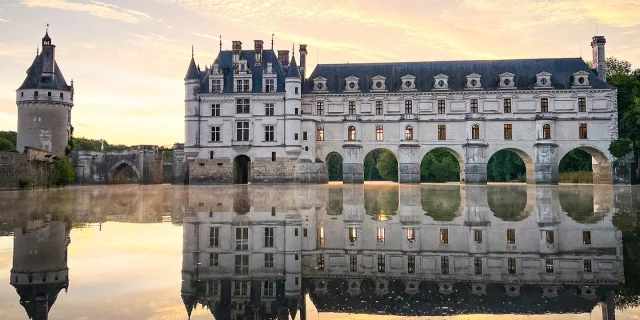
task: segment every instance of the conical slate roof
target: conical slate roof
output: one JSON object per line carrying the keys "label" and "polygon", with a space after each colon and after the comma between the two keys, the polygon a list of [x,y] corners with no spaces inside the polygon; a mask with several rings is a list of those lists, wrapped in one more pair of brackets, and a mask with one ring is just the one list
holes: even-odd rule
{"label": "conical slate roof", "polygon": [[288,67],[288,71],[286,77],[287,78],[301,78],[300,72],[295,59],[295,56],[293,56],[290,64]]}
{"label": "conical slate roof", "polygon": [[200,73],[196,64],[193,56],[190,62],[189,67],[184,80],[200,80]]}
{"label": "conical slate roof", "polygon": [[42,67],[43,59],[42,54],[38,54],[35,58],[31,66],[27,71],[27,76],[22,85],[17,90],[30,89],[48,89],[69,91],[72,89],[67,84],[62,74],[57,61],[54,64],[54,77],[43,77]]}

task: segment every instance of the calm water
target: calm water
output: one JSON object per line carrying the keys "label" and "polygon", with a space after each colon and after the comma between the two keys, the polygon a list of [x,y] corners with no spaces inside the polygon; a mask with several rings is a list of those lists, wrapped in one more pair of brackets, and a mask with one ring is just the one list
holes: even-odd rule
{"label": "calm water", "polygon": [[434,185],[408,186],[369,184],[362,186],[214,186],[210,187],[146,186],[74,187],[56,190],[0,192],[0,319],[43,319],[47,312],[50,319],[188,319],[306,319],[395,319],[409,316],[455,319],[613,319],[639,319],[640,309],[632,306],[640,294],[640,238],[636,232],[640,226],[640,188],[603,186],[480,186]]}

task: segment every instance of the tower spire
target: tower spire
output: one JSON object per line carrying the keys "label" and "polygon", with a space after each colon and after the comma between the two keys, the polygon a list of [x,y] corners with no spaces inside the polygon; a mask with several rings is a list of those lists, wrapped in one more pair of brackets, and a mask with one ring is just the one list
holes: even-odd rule
{"label": "tower spire", "polygon": [[46,27],[46,34],[48,34],[49,25],[47,22]]}
{"label": "tower spire", "polygon": [[274,48],[274,33],[272,33],[271,42],[271,50],[275,49]]}
{"label": "tower spire", "polygon": [[220,33],[219,38],[219,43],[220,53],[222,50],[222,36]]}
{"label": "tower spire", "polygon": [[194,58],[194,47],[192,44],[192,58]]}

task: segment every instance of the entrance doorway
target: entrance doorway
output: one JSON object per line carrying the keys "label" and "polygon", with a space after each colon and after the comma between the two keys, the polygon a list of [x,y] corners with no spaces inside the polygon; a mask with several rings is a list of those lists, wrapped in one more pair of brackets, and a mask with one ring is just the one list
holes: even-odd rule
{"label": "entrance doorway", "polygon": [[251,161],[249,157],[245,155],[240,155],[235,158],[234,163],[234,184],[248,184],[250,177],[250,171]]}

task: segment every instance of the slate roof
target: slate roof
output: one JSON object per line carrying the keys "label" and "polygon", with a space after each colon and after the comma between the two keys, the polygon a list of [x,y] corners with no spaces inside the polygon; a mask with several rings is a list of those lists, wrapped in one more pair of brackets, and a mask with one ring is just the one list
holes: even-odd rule
{"label": "slate roof", "polygon": [[196,65],[194,57],[192,57],[184,80],[199,80],[200,78],[200,73],[198,68]]}
{"label": "slate roof", "polygon": [[295,56],[293,56],[290,64],[288,67],[287,74],[286,78],[301,78],[300,72],[295,59]]}
{"label": "slate roof", "polygon": [[[57,61],[55,63],[54,77],[52,79],[50,77],[43,78],[42,67],[43,58],[41,53],[35,57],[35,58],[31,66],[27,71],[27,76],[22,85],[17,90],[30,89],[48,89],[70,91],[71,87],[67,85]],[[51,79],[51,82],[47,80]]]}
{"label": "slate roof", "polygon": [[534,89],[537,74],[544,71],[552,73],[551,80],[554,89],[571,89],[572,75],[576,72],[583,70],[589,73],[589,81],[592,88],[599,89],[608,89],[613,88],[599,79],[594,72],[581,58],[554,58],[549,59],[486,60],[464,61],[401,62],[397,63],[366,63],[344,64],[319,64],[303,85],[303,93],[313,93],[313,78],[322,77],[327,79],[327,90],[331,93],[339,93],[344,90],[346,83],[345,79],[350,76],[358,77],[361,92],[367,92],[371,91],[373,77],[380,75],[385,77],[386,86],[389,92],[398,92],[402,84],[401,77],[409,74],[416,77],[415,83],[418,91],[433,91],[434,82],[434,76],[442,73],[450,77],[448,83],[451,91],[462,91],[466,85],[466,76],[475,73],[481,75],[481,83],[483,90],[497,90],[500,74],[507,72],[515,74],[515,86],[519,89]]}

